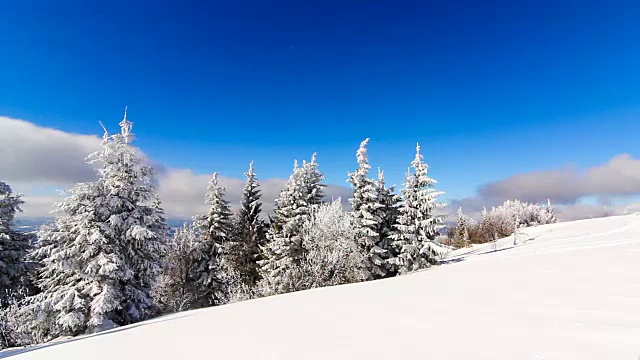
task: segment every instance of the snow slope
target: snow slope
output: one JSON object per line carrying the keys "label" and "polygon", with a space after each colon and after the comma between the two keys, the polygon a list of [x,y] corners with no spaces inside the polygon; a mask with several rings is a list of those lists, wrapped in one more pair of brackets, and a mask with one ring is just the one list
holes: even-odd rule
{"label": "snow slope", "polygon": [[385,280],[308,291],[178,314],[62,343],[47,344],[35,349],[11,349],[0,353],[0,358],[10,356],[14,360],[93,359],[142,359],[161,360],[214,358],[219,359],[475,359],[607,359],[636,360],[640,355],[640,214],[561,223],[526,229],[517,237],[520,244],[512,248],[513,238],[499,240],[496,252],[492,243],[452,253],[448,264],[417,273]]}

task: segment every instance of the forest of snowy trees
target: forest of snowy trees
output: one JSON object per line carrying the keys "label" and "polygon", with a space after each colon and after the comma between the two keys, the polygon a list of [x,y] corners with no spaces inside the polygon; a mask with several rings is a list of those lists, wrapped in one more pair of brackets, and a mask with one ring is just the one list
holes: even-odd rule
{"label": "forest of snowy trees", "polygon": [[155,172],[133,144],[132,124],[124,115],[118,134],[105,133],[99,149],[86,159],[97,171],[96,181],[77,184],[67,191],[66,198],[54,206],[55,220],[42,226],[35,234],[25,234],[13,229],[14,218],[23,201],[5,182],[0,184],[0,348],[44,342],[64,336],[75,336],[133,323],[163,314],[308,289],[392,277],[429,267],[453,247],[464,247],[510,235],[520,227],[556,222],[552,208],[512,201],[483,213],[482,220],[476,224],[459,210],[457,226],[451,228],[448,245],[437,241],[438,235],[446,234],[440,196],[418,145],[400,191],[386,185],[383,170],[372,175],[367,155],[368,138],[363,141],[356,153],[357,168],[346,178],[353,189],[349,209],[344,209],[339,199],[325,200],[323,177],[315,153],[310,159],[295,163],[292,172],[277,198],[273,215],[265,217],[262,207],[260,185],[253,161],[249,165],[239,210],[234,214],[215,172],[202,195],[209,210],[170,232],[155,184]]}

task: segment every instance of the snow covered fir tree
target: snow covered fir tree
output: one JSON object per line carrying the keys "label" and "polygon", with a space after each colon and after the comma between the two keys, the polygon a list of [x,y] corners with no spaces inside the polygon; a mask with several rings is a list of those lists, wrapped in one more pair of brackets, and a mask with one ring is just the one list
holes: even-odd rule
{"label": "snow covered fir tree", "polygon": [[235,231],[232,242],[228,248],[228,259],[230,268],[237,273],[243,283],[248,286],[255,286],[259,278],[258,263],[261,259],[260,247],[264,245],[266,238],[266,226],[261,217],[262,203],[258,180],[254,171],[253,161],[251,161],[247,173],[245,173],[246,179],[242,194],[242,198],[239,212],[235,221]]}
{"label": "snow covered fir tree", "polygon": [[370,139],[366,138],[361,144],[355,156],[359,167],[349,175],[348,181],[353,189],[353,197],[349,199],[352,209],[353,223],[358,235],[358,241],[366,256],[368,278],[374,279],[388,277],[392,272],[392,264],[388,261],[390,257],[390,244],[386,236],[382,231],[381,225],[386,221],[386,214],[383,193],[385,192],[384,185],[380,188],[368,175],[370,168],[367,155],[367,145]]}
{"label": "snow covered fir tree", "polygon": [[303,189],[307,206],[316,205],[322,203],[325,195],[324,192],[325,184],[323,184],[324,176],[320,170],[318,169],[319,165],[317,162],[317,153],[313,153],[309,162],[303,160],[302,173],[302,179]]}
{"label": "snow covered fir tree", "polygon": [[395,231],[395,225],[397,224],[399,213],[399,207],[401,203],[401,196],[395,192],[395,186],[387,187],[383,171],[379,169],[377,179],[374,183],[374,191],[377,199],[377,203],[381,205],[377,209],[377,213],[380,220],[375,230],[378,234],[379,243],[378,246],[386,250],[384,259],[386,262],[386,272],[385,276],[388,277],[397,275],[397,267],[393,259],[397,257],[398,253],[393,245],[393,240],[391,236]]}
{"label": "snow covered fir tree", "polygon": [[89,162],[98,169],[98,177],[96,181],[77,184],[68,191],[68,197],[54,207],[58,215],[53,224],[42,228],[38,235],[41,245],[33,255],[43,260],[37,282],[40,293],[28,299],[26,310],[33,315],[33,321],[26,325],[41,339],[49,339],[64,335],[73,335],[136,322],[149,317],[156,311],[149,292],[160,270],[160,259],[163,254],[168,229],[154,184],[155,170],[146,164],[136,148],[131,145],[133,138],[131,122],[127,120],[126,113],[120,124],[120,133],[113,135],[105,133],[99,150],[89,156]]}
{"label": "snow covered fir tree", "polygon": [[318,168],[315,152],[309,162],[304,161],[301,167],[295,162],[293,171],[275,204],[274,218],[267,235],[267,243],[263,248],[263,259],[260,263],[260,273],[262,278],[260,286],[266,294],[277,294],[300,290],[303,282],[299,268],[305,254],[305,250],[302,245],[300,234],[303,223],[308,219],[312,206],[320,204],[324,195],[322,181],[324,177]]}
{"label": "snow covered fir tree", "polygon": [[456,226],[454,230],[454,237],[452,245],[456,248],[461,248],[470,246],[470,239],[469,234],[470,220],[467,216],[463,214],[462,209],[463,208],[459,208],[457,215],[458,215]]}
{"label": "snow covered fir tree", "polygon": [[21,211],[20,207],[24,202],[20,195],[14,195],[12,189],[7,183],[0,181],[0,308],[6,306],[12,298],[17,297],[24,292],[22,290],[29,286],[28,273],[31,267],[26,258],[27,253],[31,247],[32,236],[18,231],[13,228],[15,216],[17,212]]}
{"label": "snow covered fir tree", "polygon": [[201,255],[195,265],[196,280],[201,291],[196,302],[200,306],[220,305],[226,302],[226,284],[223,278],[223,271],[226,253],[226,248],[231,240],[233,232],[232,213],[228,202],[225,198],[225,188],[219,184],[219,175],[216,171],[210,180],[206,190],[205,203],[210,207],[206,215],[196,216],[195,220],[200,232],[202,250]]}
{"label": "snow covered fir tree", "polygon": [[434,241],[438,230],[443,227],[443,215],[435,214],[435,210],[445,205],[437,202],[437,197],[444,193],[434,189],[436,181],[427,175],[428,166],[423,160],[419,143],[416,147],[416,155],[411,164],[412,172],[409,168],[402,191],[402,204],[399,209],[399,214],[392,239],[394,240],[393,244],[399,255],[393,259],[401,274],[425,268],[434,263],[443,251],[441,246]]}

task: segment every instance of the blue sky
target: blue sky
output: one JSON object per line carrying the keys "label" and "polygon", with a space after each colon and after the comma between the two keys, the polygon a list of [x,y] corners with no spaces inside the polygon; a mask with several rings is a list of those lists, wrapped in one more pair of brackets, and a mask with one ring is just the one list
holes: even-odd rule
{"label": "blue sky", "polygon": [[155,160],[170,168],[188,168],[199,174],[217,171],[229,177],[241,177],[252,158],[261,178],[288,177],[294,158],[307,158],[315,150],[329,183],[343,185],[347,174],[355,165],[354,153],[360,141],[369,136],[371,165],[383,167],[391,183],[400,183],[418,140],[423,146],[425,158],[449,199],[471,196],[479,186],[519,173],[560,168],[572,164],[582,169],[604,163],[618,154],[639,155],[640,111],[640,4],[632,1],[446,1],[237,1],[181,2],[115,1],[106,2],[5,0],[0,15],[0,116],[23,119],[38,125],[81,134],[100,134],[99,119],[115,130],[124,106],[128,104],[138,138],[137,145]]}

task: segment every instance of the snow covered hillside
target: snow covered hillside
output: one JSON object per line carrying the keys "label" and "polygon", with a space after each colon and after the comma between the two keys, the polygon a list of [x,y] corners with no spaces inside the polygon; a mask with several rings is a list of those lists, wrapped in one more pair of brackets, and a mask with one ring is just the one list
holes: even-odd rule
{"label": "snow covered hillside", "polygon": [[219,359],[487,359],[622,359],[636,360],[640,355],[640,215],[628,215],[547,225],[523,230],[518,235],[518,245],[513,247],[513,237],[500,240],[495,251],[493,243],[453,252],[447,264],[397,278],[300,292],[218,307],[181,313],[62,343],[45,344],[37,348],[4,350],[0,356],[17,360],[88,359],[142,359],[161,360],[214,358]]}

